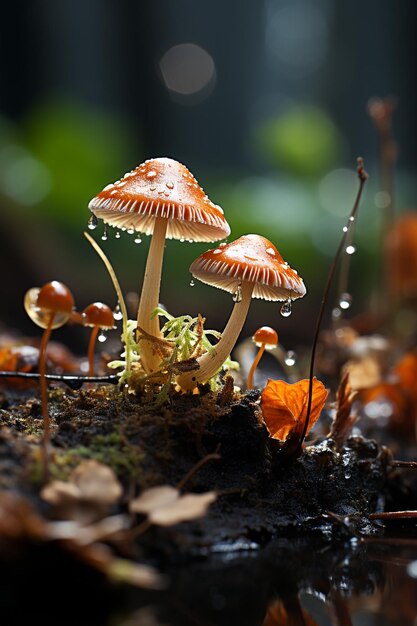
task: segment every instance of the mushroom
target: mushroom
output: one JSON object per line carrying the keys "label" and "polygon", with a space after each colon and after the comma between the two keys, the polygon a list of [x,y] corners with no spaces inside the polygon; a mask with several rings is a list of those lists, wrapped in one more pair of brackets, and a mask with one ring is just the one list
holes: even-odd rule
{"label": "mushroom", "polygon": [[[149,335],[160,338],[159,316],[151,317],[159,302],[159,297],[165,238],[203,242],[214,241],[228,237],[230,233],[230,228],[223,215],[222,209],[210,201],[194,177],[185,166],[169,158],[154,158],[146,161],[114,184],[109,185],[89,202],[89,208],[96,217],[113,226],[152,235],[146,266],[137,318],[138,336],[141,328]],[[153,350],[152,342],[141,339],[141,359],[143,368],[149,373],[158,369],[160,358]]]}
{"label": "mushroom", "polygon": [[247,383],[247,389],[252,389],[253,385],[253,375],[264,353],[265,349],[270,350],[274,348],[278,345],[278,334],[272,327],[264,326],[257,329],[252,339],[259,350],[253,362],[248,374]]}
{"label": "mushroom", "polygon": [[94,376],[94,352],[97,336],[100,330],[109,330],[114,328],[114,318],[112,310],[106,304],[99,302],[94,302],[85,308],[82,314],[83,325],[92,327],[88,350],[89,376]]}
{"label": "mushroom", "polygon": [[48,408],[47,383],[45,376],[46,372],[46,349],[52,330],[61,327],[70,319],[74,305],[74,300],[69,288],[59,281],[52,281],[39,288],[31,288],[26,294],[24,300],[25,310],[34,323],[44,329],[39,352],[39,366],[41,398],[43,421],[43,442],[42,440],[44,479],[48,477],[48,445],[50,437],[50,422]]}
{"label": "mushroom", "polygon": [[221,244],[218,248],[205,252],[191,264],[190,271],[194,277],[201,281],[232,293],[235,304],[229,320],[222,334],[221,340],[208,352],[197,359],[198,369],[180,375],[176,380],[183,389],[193,389],[200,383],[208,381],[220,368],[234,346],[245,321],[252,297],[275,301],[286,301],[281,312],[286,317],[290,310],[291,300],[304,296],[306,292],[304,284],[297,272],[289,267],[273,244],[263,236],[250,233],[228,244]]}

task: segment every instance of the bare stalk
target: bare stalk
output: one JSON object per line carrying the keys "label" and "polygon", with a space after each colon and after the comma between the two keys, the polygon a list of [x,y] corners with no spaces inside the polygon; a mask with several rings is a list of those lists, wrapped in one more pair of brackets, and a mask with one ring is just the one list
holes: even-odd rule
{"label": "bare stalk", "polygon": [[302,447],[308,428],[311,411],[315,359],[318,339],[325,309],[329,296],[339,259],[346,245],[346,241],[349,230],[355,219],[359,207],[364,185],[368,177],[363,164],[363,159],[359,157],[357,160],[357,172],[359,180],[359,186],[356,198],[351,212],[343,232],[339,245],[332,262],[327,279],[316,324],[311,355],[309,377],[309,385],[307,409],[306,416],[301,436],[297,446],[296,453],[297,457],[301,453]]}

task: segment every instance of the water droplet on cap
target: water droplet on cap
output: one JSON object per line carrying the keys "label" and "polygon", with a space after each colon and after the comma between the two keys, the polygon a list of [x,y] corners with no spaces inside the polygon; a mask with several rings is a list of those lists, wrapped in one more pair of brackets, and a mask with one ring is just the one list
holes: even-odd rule
{"label": "water droplet on cap", "polygon": [[339,301],[339,305],[341,309],[345,310],[349,309],[352,303],[352,295],[348,293],[342,293],[340,296]]}
{"label": "water droplet on cap", "polygon": [[143,241],[142,240],[140,236],[141,235],[137,235],[134,240],[134,243],[139,244]]}
{"label": "water droplet on cap", "polygon": [[153,170],[151,170],[147,173],[146,178],[150,180],[151,180],[157,176],[157,172]]}
{"label": "water droplet on cap", "polygon": [[104,343],[106,341],[107,337],[103,330],[101,331],[97,338],[98,341],[102,343]]}
{"label": "water droplet on cap", "polygon": [[284,317],[288,317],[291,315],[292,311],[292,304],[291,299],[288,299],[282,306],[280,310],[280,314]]}
{"label": "water droplet on cap", "polygon": [[88,225],[88,229],[93,230],[97,227],[98,223],[98,218],[93,214],[92,214],[89,219],[88,222],[87,227]]}
{"label": "water droplet on cap", "polygon": [[135,231],[133,227],[129,227],[127,230],[128,235],[129,234],[133,234]]}
{"label": "water droplet on cap", "polygon": [[270,247],[266,249],[266,251],[269,255],[274,256],[275,256],[275,250],[271,247]]}
{"label": "water droplet on cap", "polygon": [[171,182],[167,182],[166,185],[167,188],[171,190],[174,188],[174,184]]}

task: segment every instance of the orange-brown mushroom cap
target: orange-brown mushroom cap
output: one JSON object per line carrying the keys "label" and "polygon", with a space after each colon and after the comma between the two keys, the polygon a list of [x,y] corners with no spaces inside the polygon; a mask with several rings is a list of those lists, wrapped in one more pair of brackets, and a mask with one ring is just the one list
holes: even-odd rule
{"label": "orange-brown mushroom cap", "polygon": [[110,225],[127,229],[131,228],[148,235],[153,233],[156,218],[168,218],[166,238],[189,239],[196,241],[213,241],[229,237],[230,228],[220,207],[211,202],[187,167],[172,159],[163,157],[147,160],[135,169],[128,173],[120,180],[105,187],[89,204],[89,209],[99,218]]}
{"label": "orange-brown mushroom cap", "polygon": [[253,340],[257,346],[265,345],[266,349],[270,349],[275,348],[278,344],[278,333],[272,328],[267,326],[263,326],[256,330],[253,336]]}
{"label": "orange-brown mushroom cap", "polygon": [[201,281],[227,291],[235,293],[239,284],[243,282],[255,283],[252,297],[273,301],[299,298],[305,295],[306,291],[303,281],[293,269],[285,262],[275,246],[265,237],[254,234],[243,236],[228,244],[221,244],[215,249],[205,252],[190,265],[190,272]]}
{"label": "orange-brown mushroom cap", "polygon": [[71,313],[74,306],[74,299],[68,287],[59,281],[52,281],[47,283],[40,289],[36,299],[36,306],[41,309],[52,312],[56,312]]}
{"label": "orange-brown mushroom cap", "polygon": [[89,326],[97,326],[104,329],[110,329],[114,328],[114,319],[112,310],[106,304],[99,302],[94,302],[86,307],[83,312],[83,321],[84,325]]}

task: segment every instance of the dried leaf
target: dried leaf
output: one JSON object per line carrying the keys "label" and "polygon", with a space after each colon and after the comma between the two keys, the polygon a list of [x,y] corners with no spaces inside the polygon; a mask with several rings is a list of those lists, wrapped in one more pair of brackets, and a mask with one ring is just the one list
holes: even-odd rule
{"label": "dried leaf", "polygon": [[349,378],[351,387],[355,391],[372,387],[379,384],[381,381],[381,368],[377,359],[371,356],[367,356],[361,359],[348,361],[344,366],[342,370],[342,375],[349,372]]}
{"label": "dried leaf", "polygon": [[18,541],[29,538],[37,540],[45,539],[48,534],[46,522],[38,515],[28,500],[9,491],[0,491],[0,540],[13,541]]}
{"label": "dried leaf", "polygon": [[207,512],[209,505],[217,499],[217,494],[214,492],[208,492],[200,494],[191,494],[181,495],[179,490],[170,486],[163,485],[143,491],[141,495],[130,502],[129,508],[131,512],[138,513],[147,514],[149,522],[161,526],[170,526],[185,521],[190,521],[205,516]]}
{"label": "dried leaf", "polygon": [[351,432],[354,425],[358,419],[357,415],[352,414],[352,404],[358,393],[353,391],[349,383],[349,374],[347,371],[342,379],[337,391],[336,402],[336,414],[331,427],[328,437],[333,439],[339,448],[344,443]]}
{"label": "dried leaf", "polygon": [[179,497],[177,501],[173,503],[155,510],[149,514],[149,521],[157,525],[166,527],[180,523],[180,522],[189,521],[206,516],[209,507],[217,498],[216,492],[207,492],[202,494],[189,494]]}
{"label": "dried leaf", "polygon": [[148,514],[160,507],[163,507],[176,501],[180,496],[178,489],[167,485],[163,485],[145,490],[136,498],[129,503],[129,508],[130,512],[135,513]]}
{"label": "dried leaf", "polygon": [[120,498],[122,494],[122,488],[115,474],[111,468],[94,460],[88,460],[79,464],[77,468],[72,473],[70,477],[70,482],[77,486],[83,499],[91,502],[95,502],[106,505],[110,505],[116,503]]}
{"label": "dried leaf", "polygon": [[[271,437],[284,441],[297,426],[302,426],[306,417],[308,398],[309,380],[305,379],[292,384],[287,383],[281,380],[273,380],[269,379],[266,386],[261,395],[261,408],[264,420],[270,432]],[[328,393],[322,382],[314,377],[311,410],[307,434],[317,420],[324,406]]]}
{"label": "dried leaf", "polygon": [[41,497],[55,508],[55,514],[63,519],[71,519],[80,521],[87,524],[105,515],[109,506],[117,502],[122,494],[122,488],[113,471],[110,467],[93,460],[88,460],[82,462],[72,473],[68,482],[56,480],[50,482],[41,490]]}

